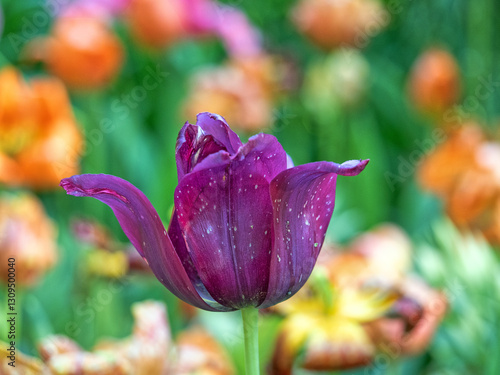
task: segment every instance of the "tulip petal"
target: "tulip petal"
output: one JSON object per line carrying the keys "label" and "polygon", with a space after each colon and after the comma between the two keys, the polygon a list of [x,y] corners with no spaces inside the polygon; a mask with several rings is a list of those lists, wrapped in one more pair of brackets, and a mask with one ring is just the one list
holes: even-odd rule
{"label": "tulip petal", "polygon": [[[187,248],[186,242],[179,224],[176,211],[174,210],[168,231],[168,235],[177,254],[191,282],[195,287],[199,295],[206,300],[213,300],[200,278],[195,267]],[[224,307],[220,306],[219,309],[225,309]]]}
{"label": "tulip petal", "polygon": [[145,195],[138,189],[127,181],[114,176],[102,174],[94,175],[88,174],[86,175],[78,175],[61,180],[61,185],[68,194],[76,196],[86,196],[95,198],[108,205],[113,211],[127,237],[147,262],[155,275],[171,292],[179,298],[197,307],[211,311],[223,311],[228,310],[210,300],[206,301],[202,299],[193,285],[177,254],[157,213]]}
{"label": "tulip petal", "polygon": [[197,124],[193,125],[186,123],[180,131],[177,141],[176,150],[176,159],[179,181],[183,178],[185,174],[192,172],[193,169],[207,157],[220,151],[227,151],[230,155],[234,155],[242,145],[241,141],[236,133],[231,130],[225,121],[221,116],[209,113],[200,113],[197,117]]}
{"label": "tulip petal", "polygon": [[184,175],[191,172],[195,166],[202,162],[208,156],[222,150],[227,151],[225,146],[216,140],[215,140],[213,136],[205,134],[200,127],[186,123],[179,133],[176,149],[176,159],[179,182],[184,176]]}
{"label": "tulip petal", "polygon": [[332,162],[317,162],[290,168],[280,173],[270,184],[270,192],[273,205],[273,216],[274,240],[271,258],[270,279],[266,299],[258,308],[266,308],[287,299],[298,291],[304,284],[309,277],[321,248],[334,209],[336,180],[338,174],[346,176],[353,176],[359,174],[366,166],[369,160],[355,160],[346,162],[340,165]]}
{"label": "tulip petal", "polygon": [[242,145],[242,143],[238,135],[233,131],[232,131],[223,117],[219,115],[206,112],[198,113],[196,125],[200,127],[205,134],[212,135],[214,139],[221,143],[231,155],[236,154]]}
{"label": "tulip petal", "polygon": [[261,134],[251,138],[233,158],[219,159],[219,165],[193,172],[185,176],[177,188],[175,194],[175,204],[180,226],[184,234],[190,255],[203,283],[212,297],[222,305],[237,308],[259,305],[265,298],[269,276],[269,253],[272,247],[272,208],[269,190],[269,182],[280,172],[286,169],[286,154],[280,144],[273,136]]}

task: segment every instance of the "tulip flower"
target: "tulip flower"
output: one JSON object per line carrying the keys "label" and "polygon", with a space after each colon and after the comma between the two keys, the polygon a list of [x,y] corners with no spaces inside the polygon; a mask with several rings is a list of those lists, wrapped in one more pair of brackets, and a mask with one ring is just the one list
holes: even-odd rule
{"label": "tulip flower", "polygon": [[8,259],[14,258],[16,265],[16,285],[30,287],[36,285],[43,276],[53,267],[57,260],[57,229],[53,221],[47,215],[41,201],[35,196],[29,193],[10,194],[5,192],[0,194],[0,258],[1,262],[0,269],[0,281],[7,283],[8,279]]}
{"label": "tulip flower", "polygon": [[426,114],[433,115],[438,118],[442,116],[446,110],[456,103],[459,98],[461,93],[460,80],[460,71],[454,56],[445,50],[437,48],[431,48],[423,53],[414,64],[410,76],[408,86],[408,92],[412,103],[417,109]]}
{"label": "tulip flower", "polygon": [[291,14],[292,21],[300,32],[304,34],[309,40],[319,47],[327,51],[349,46],[361,49],[367,44],[372,37],[386,27],[390,16],[378,0],[300,0],[294,7]]}
{"label": "tulip flower", "polygon": [[[197,307],[211,311],[227,311],[243,309],[244,321],[257,320],[257,308],[266,308],[291,297],[303,286],[311,273],[321,248],[334,207],[337,175],[354,176],[363,170],[369,160],[356,160],[338,164],[331,162],[317,162],[293,167],[291,160],[275,137],[267,134],[256,134],[245,145],[220,116],[208,113],[200,113],[195,125],[187,123],[180,131],[176,148],[176,158],[179,182],[174,194],[174,210],[169,228],[164,228],[158,214],[143,193],[129,182],[110,175],[79,175],[61,180],[61,185],[70,195],[94,197],[111,207],[128,238],[148,263],[156,277],[177,297]],[[251,323],[251,329],[256,331],[257,325]]]}
{"label": "tulip flower", "polygon": [[448,129],[447,138],[428,153],[419,165],[417,172],[418,179],[422,188],[436,195],[442,200],[447,215],[460,230],[480,232],[491,244],[500,244],[500,182],[498,171],[498,165],[500,161],[500,143],[488,136],[480,124],[472,120],[460,126]]}
{"label": "tulip flower", "polygon": [[124,50],[120,40],[112,31],[105,17],[96,17],[82,10],[82,14],[77,15],[77,8],[56,19],[50,36],[37,38],[27,44],[24,53],[29,61],[40,61],[46,64],[47,71],[63,80],[70,89],[82,90],[97,90],[108,86],[119,73],[124,59]]}

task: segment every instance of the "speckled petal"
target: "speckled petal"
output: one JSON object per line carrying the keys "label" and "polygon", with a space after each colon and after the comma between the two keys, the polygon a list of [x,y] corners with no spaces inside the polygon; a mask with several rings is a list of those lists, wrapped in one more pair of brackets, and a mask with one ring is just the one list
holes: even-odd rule
{"label": "speckled petal", "polygon": [[218,152],[222,150],[227,151],[225,146],[219,142],[211,135],[205,134],[200,127],[193,125],[187,123],[181,130],[177,141],[176,154],[176,159],[179,181],[183,178],[185,174],[190,173],[196,165],[197,165],[210,155]]}
{"label": "speckled petal", "polygon": [[304,284],[310,275],[324,240],[325,234],[334,210],[336,181],[337,175],[352,176],[359,174],[367,164],[369,160],[357,160],[346,162],[340,165],[330,162],[319,162],[298,166],[282,172],[270,183],[270,192],[273,205],[273,217],[274,239],[273,250],[271,256],[270,281],[266,299],[259,308],[269,307],[288,298],[297,292]]}
{"label": "speckled petal", "polygon": [[286,169],[286,154],[276,139],[269,135],[260,134],[251,138],[247,144],[241,148],[238,154],[217,166],[192,172],[181,181],[175,192],[175,203],[180,226],[184,234],[190,255],[203,283],[212,297],[221,304],[233,308],[240,308],[259,305],[265,298],[269,276],[269,256],[272,246],[272,208],[269,190],[269,183],[277,174]]}
{"label": "speckled petal", "polygon": [[206,112],[198,113],[196,125],[200,127],[205,134],[210,134],[219,142],[224,145],[227,151],[232,155],[236,154],[241,146],[243,145],[238,135],[233,131],[232,131],[223,117],[219,115]]}
{"label": "speckled petal", "polygon": [[197,121],[196,126],[186,123],[180,131],[177,141],[176,150],[176,159],[179,181],[183,178],[185,174],[189,173],[206,158],[212,154],[222,151],[226,151],[229,155],[233,155],[238,151],[242,144],[237,134],[232,131],[222,117],[211,113],[200,113],[197,117]]}
{"label": "speckled petal", "polygon": [[117,177],[103,174],[95,175],[89,174],[85,175],[78,175],[62,180],[61,185],[68,194],[76,196],[86,196],[96,198],[109,206],[113,211],[127,237],[147,262],[155,275],[171,292],[181,299],[197,307],[211,311],[228,310],[214,303],[210,305],[201,298],[189,278],[156,211],[142,192],[130,183]]}

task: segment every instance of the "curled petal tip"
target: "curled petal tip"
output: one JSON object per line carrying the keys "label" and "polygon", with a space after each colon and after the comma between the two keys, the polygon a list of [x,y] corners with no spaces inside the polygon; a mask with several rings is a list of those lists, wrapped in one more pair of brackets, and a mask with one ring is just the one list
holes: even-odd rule
{"label": "curled petal tip", "polygon": [[362,172],[363,171],[370,160],[369,159],[361,160],[363,159],[357,160],[358,159],[354,160],[350,160],[345,162],[341,164],[339,169],[337,173],[344,176],[355,176]]}
{"label": "curled petal tip", "polygon": [[65,178],[60,181],[60,186],[64,188],[67,194],[70,195],[80,197],[94,197],[100,194],[106,194],[113,197],[117,198],[126,203],[128,202],[126,198],[115,191],[111,189],[97,187],[96,182],[103,178],[106,179],[113,176],[102,175],[104,174],[98,175],[85,174],[83,175],[76,175],[69,178]]}
{"label": "curled petal tip", "polygon": [[82,195],[82,191],[72,182],[71,178],[65,178],[60,181],[59,187],[60,186],[65,190],[67,194],[72,195],[78,196]]}

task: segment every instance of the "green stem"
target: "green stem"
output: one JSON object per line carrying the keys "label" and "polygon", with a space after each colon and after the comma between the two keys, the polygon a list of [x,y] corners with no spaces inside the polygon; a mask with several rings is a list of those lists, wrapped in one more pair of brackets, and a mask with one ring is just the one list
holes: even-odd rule
{"label": "green stem", "polygon": [[241,310],[242,314],[244,335],[245,351],[246,375],[259,375],[259,359],[258,326],[258,309],[250,307]]}

